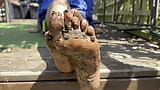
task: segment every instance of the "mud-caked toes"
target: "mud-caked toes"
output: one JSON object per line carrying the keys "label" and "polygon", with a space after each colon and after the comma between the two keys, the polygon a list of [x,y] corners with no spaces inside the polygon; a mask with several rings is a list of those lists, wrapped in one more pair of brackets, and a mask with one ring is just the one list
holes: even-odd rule
{"label": "mud-caked toes", "polygon": [[72,19],[71,24],[74,30],[75,29],[80,29],[80,18],[76,16],[73,16]]}
{"label": "mud-caked toes", "polygon": [[48,30],[46,33],[45,31],[45,38],[48,42],[49,41],[53,39],[53,37]]}
{"label": "mud-caked toes", "polygon": [[82,19],[80,26],[82,32],[86,32],[87,28],[89,25],[87,20],[86,19]]}
{"label": "mud-caked toes", "polygon": [[65,10],[64,13],[64,24],[65,30],[63,30],[69,32],[67,31],[72,29],[71,23],[73,15],[73,14],[74,13],[69,10]]}

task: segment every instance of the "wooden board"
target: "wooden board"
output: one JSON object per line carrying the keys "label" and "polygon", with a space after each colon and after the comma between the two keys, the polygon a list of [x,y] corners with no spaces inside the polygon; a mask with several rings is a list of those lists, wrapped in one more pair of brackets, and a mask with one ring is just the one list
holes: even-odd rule
{"label": "wooden board", "polygon": [[[160,78],[158,77],[154,78],[132,78],[122,79],[124,78],[120,79],[101,79],[101,85],[100,90],[159,90],[160,88],[159,84],[160,82]],[[0,83],[0,90],[79,90],[79,87],[77,82],[75,81],[43,81],[39,82],[10,82]]]}
{"label": "wooden board", "polygon": [[[160,75],[160,50],[155,46],[144,41],[142,41],[134,43],[128,43],[130,42],[124,40],[120,37],[117,38],[122,40],[110,40],[111,37],[112,39],[118,35],[119,34],[113,33],[115,34],[103,34],[97,35],[98,38],[101,45],[101,57],[102,61],[101,66],[101,71],[100,69],[102,79],[111,78],[117,78],[138,77],[155,77]],[[32,48],[30,49],[17,49],[1,51],[0,56],[0,81],[31,81],[52,80],[75,80],[75,76],[74,73],[67,73],[67,74],[59,72],[55,66],[53,62],[52,58],[46,48]],[[121,35],[124,36],[126,35]]]}

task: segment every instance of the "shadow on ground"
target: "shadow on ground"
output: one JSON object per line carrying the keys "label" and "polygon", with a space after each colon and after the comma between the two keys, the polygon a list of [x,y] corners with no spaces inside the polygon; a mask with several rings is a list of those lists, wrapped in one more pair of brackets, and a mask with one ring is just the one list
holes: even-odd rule
{"label": "shadow on ground", "polygon": [[[76,80],[75,79],[75,74],[73,73],[62,73],[58,71],[54,64],[54,62],[47,48],[38,48],[38,50],[42,59],[43,60],[45,61],[47,65],[46,68],[38,78],[35,84],[34,83],[30,90],[79,90],[78,84]],[[49,75],[46,75],[47,74]]]}
{"label": "shadow on ground", "polygon": [[[122,32],[112,31],[105,29],[104,30],[104,31],[100,33],[97,34],[97,36],[101,45],[101,52],[102,64],[102,69],[106,69],[111,71],[106,76],[104,72],[101,73],[101,79],[103,80],[107,80],[107,82],[103,81],[101,83],[101,90],[158,90],[159,86],[154,80],[146,81],[153,77],[157,77],[158,73],[158,70],[154,67],[156,66],[155,62],[160,61],[160,59],[159,54],[160,54],[159,50],[156,46],[152,45],[144,40],[139,38],[134,40],[133,36]],[[78,85],[75,80],[74,74],[68,74],[68,79],[47,80],[43,81],[43,75],[46,74],[46,70],[51,70],[53,64],[52,59],[48,60],[47,57],[51,57],[50,56],[47,49],[46,48],[40,49],[38,49],[40,54],[43,59],[47,63],[47,67],[45,71],[39,76],[38,81],[32,86],[31,90],[50,90],[54,89],[63,90],[79,90]],[[144,85],[149,85],[145,87],[144,86]],[[46,82],[48,83],[43,83],[41,82]],[[134,82],[133,78],[134,79],[136,80]],[[63,74],[62,77],[60,78],[63,78]]]}
{"label": "shadow on ground", "polygon": [[[106,84],[104,85],[103,90],[154,90],[158,90],[159,87],[158,84],[153,85],[152,82],[146,82],[145,84],[144,80],[139,80],[134,82],[133,79],[131,82],[131,79],[137,78],[146,78],[147,80],[147,77],[157,77],[158,75],[158,71],[155,67],[159,64],[155,65],[157,64],[155,63],[160,61],[160,56],[159,58],[160,52],[160,51],[159,47],[148,42],[140,38],[134,38],[136,37],[123,32],[114,30],[109,30],[106,28],[102,28],[103,32],[102,31],[99,35],[98,33],[97,36],[101,45],[101,52],[102,64],[107,67],[110,71],[110,73],[107,78],[108,80]],[[144,85],[148,85],[149,86],[144,86]],[[153,82],[156,83],[158,82]]]}
{"label": "shadow on ground", "polygon": [[[159,61],[160,61],[159,53],[159,49],[142,39],[133,39],[133,36],[127,34],[122,32],[112,31],[106,29],[102,29],[105,31],[97,34],[97,36],[101,45],[101,52],[102,64],[102,69],[106,69],[111,70],[110,71],[109,75],[104,75],[102,71],[101,76],[101,80],[107,79],[107,82],[101,82],[101,90],[158,90],[159,87],[158,84],[153,85],[154,80],[150,82],[146,81],[144,80],[147,80],[151,77],[155,77],[158,75],[158,71],[155,67],[156,65],[150,60],[154,60],[154,62]],[[42,59],[47,63],[47,67],[45,71],[39,76],[38,81],[32,86],[31,90],[50,90],[54,89],[63,90],[79,90],[78,85],[75,80],[74,74],[68,74],[68,79],[47,80],[43,80],[45,75],[48,70],[52,70],[54,64],[51,63],[53,63],[49,53],[47,49],[45,48],[42,49],[38,48],[40,54]],[[132,79],[137,79],[140,78],[145,79],[143,80],[139,80],[135,81]],[[144,85],[149,85],[145,87],[144,86]],[[46,82],[47,83],[42,83],[42,82]],[[62,77],[60,78],[63,78],[63,74]],[[59,73],[62,74],[64,73]]]}

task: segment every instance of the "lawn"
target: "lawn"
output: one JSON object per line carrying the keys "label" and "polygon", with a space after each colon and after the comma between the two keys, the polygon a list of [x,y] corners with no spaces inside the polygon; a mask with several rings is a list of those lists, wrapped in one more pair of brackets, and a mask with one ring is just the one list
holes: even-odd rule
{"label": "lawn", "polygon": [[29,33],[26,31],[36,29],[36,24],[18,24],[4,23],[0,23],[0,48],[30,48],[41,47],[45,47],[44,36],[42,33]]}

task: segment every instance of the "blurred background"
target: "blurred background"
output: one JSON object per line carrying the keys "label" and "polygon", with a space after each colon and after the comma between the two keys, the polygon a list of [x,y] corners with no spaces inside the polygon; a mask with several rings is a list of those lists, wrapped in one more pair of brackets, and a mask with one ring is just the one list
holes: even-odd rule
{"label": "blurred background", "polygon": [[[0,21],[3,22],[8,20],[9,21],[11,19],[36,19],[37,17],[37,13],[38,3],[36,3],[36,0],[0,0]],[[8,15],[6,13],[7,11]]]}

